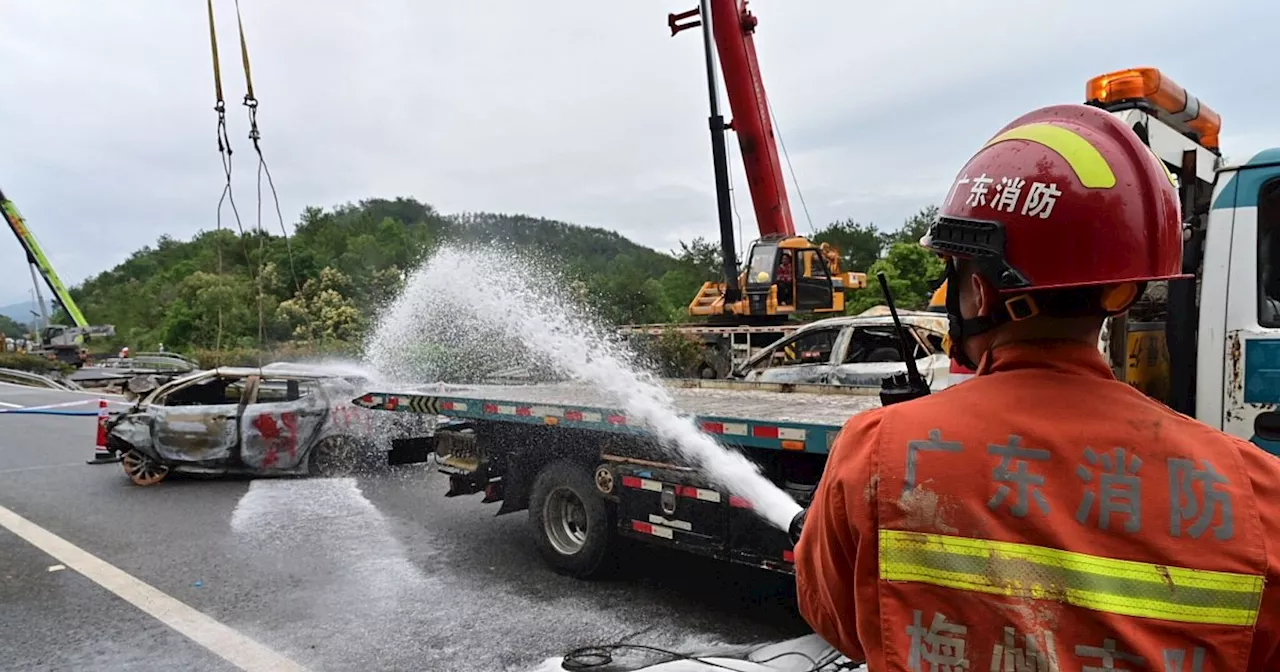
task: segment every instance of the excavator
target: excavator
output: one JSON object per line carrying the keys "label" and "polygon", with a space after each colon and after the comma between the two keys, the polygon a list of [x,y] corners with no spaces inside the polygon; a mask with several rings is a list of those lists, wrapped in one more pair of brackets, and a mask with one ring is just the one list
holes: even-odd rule
{"label": "excavator", "polygon": [[[90,325],[49,262],[16,206],[0,191],[0,214],[9,226],[25,252],[31,270],[33,284],[39,300],[43,326],[38,335],[38,343],[27,352],[43,356],[80,368],[89,361],[88,351],[85,344],[94,337],[111,337],[115,332],[113,325]],[[71,326],[50,324],[44,300],[40,293],[40,285],[36,278],[37,271],[68,316],[75,324]]]}
{"label": "excavator", "polygon": [[[710,121],[724,280],[705,282],[689,306],[689,315],[709,318],[712,323],[748,325],[780,324],[799,314],[843,314],[846,291],[867,287],[866,274],[840,270],[840,252],[827,244],[817,245],[796,234],[785,185],[771,115],[758,64],[753,36],[758,19],[747,10],[747,0],[701,0],[698,8],[667,16],[672,35],[697,27],[702,27],[710,101]],[[740,272],[737,266],[725,131],[736,131],[753,206],[761,237],[750,244],[745,268]],[[733,119],[727,124],[721,113],[716,73],[717,54]]]}

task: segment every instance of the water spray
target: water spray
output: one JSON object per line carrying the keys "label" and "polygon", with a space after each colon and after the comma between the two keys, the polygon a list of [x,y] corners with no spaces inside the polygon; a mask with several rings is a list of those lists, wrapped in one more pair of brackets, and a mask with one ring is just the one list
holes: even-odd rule
{"label": "water spray", "polygon": [[[380,371],[404,382],[439,382],[441,370],[472,376],[474,368],[504,369],[522,365],[548,370],[588,385],[605,396],[615,397],[635,420],[664,445],[695,464],[708,478],[748,501],[765,520],[785,531],[800,505],[762,474],[760,466],[743,454],[726,448],[700,429],[692,417],[680,413],[660,378],[639,365],[640,357],[620,342],[582,306],[567,299],[563,281],[548,269],[553,265],[535,263],[509,252],[486,249],[442,248],[410,277],[401,296],[385,312],[366,347],[368,360]],[[502,269],[501,287],[495,290],[493,269]]]}

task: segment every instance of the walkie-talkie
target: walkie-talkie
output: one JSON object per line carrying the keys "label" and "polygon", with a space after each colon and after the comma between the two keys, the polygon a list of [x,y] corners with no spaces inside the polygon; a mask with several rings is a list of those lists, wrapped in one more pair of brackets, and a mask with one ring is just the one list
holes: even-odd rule
{"label": "walkie-talkie", "polygon": [[[898,335],[898,348],[901,356],[906,365],[906,373],[893,375],[882,379],[880,395],[882,406],[913,400],[931,394],[927,383],[919,372],[914,360],[914,347],[908,340],[907,332],[902,325],[888,285],[887,278],[884,272],[878,272],[877,276],[888,308]],[[794,516],[788,528],[788,536],[793,546],[799,543],[807,515],[807,509],[803,509]]]}
{"label": "walkie-talkie", "polygon": [[[914,360],[914,347],[908,340],[907,332],[902,325],[888,285],[887,278],[884,272],[878,272],[877,276],[895,327],[897,331],[899,352],[906,365],[906,373],[893,375],[882,379],[880,395],[882,406],[913,400],[931,394],[927,383],[919,372]],[[799,543],[807,515],[807,509],[803,509],[794,516],[788,528],[788,536],[794,546]]]}
{"label": "walkie-talkie", "polygon": [[914,359],[914,345],[909,343],[907,333],[902,325],[891,294],[885,273],[878,271],[877,276],[898,336],[898,349],[907,369],[905,374],[898,373],[883,379],[880,394],[882,407],[919,398],[930,394],[929,386],[919,372]]}

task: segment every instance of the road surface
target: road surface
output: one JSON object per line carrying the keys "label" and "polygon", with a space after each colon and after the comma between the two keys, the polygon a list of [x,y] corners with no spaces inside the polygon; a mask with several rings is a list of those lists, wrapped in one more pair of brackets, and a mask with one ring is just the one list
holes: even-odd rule
{"label": "road surface", "polygon": [[[778,641],[808,632],[794,611],[791,580],[774,574],[641,547],[625,553],[626,564],[608,581],[586,582],[555,575],[542,564],[530,540],[525,513],[494,518],[495,508],[468,497],[445,499],[443,477],[420,464],[347,479],[202,479],[173,477],[149,489],[131,485],[117,464],[89,465],[95,433],[94,418],[0,414],[0,610],[0,670],[233,670],[238,669],[526,671],[575,647],[623,640],[691,652],[732,644]],[[69,393],[0,385],[0,410],[97,398]],[[91,410],[95,401],[70,410]]]}

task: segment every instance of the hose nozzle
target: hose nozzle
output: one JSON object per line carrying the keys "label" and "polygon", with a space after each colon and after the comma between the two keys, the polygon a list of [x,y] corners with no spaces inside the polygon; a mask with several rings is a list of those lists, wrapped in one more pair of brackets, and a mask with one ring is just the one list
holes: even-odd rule
{"label": "hose nozzle", "polygon": [[795,515],[789,525],[788,533],[793,546],[799,543],[803,527],[807,513],[807,509],[803,509]]}

